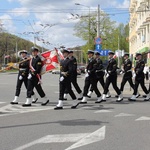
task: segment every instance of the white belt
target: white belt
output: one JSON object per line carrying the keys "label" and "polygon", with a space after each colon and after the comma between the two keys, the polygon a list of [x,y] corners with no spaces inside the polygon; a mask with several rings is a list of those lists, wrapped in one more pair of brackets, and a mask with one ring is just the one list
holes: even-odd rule
{"label": "white belt", "polygon": [[18,69],[21,71],[25,71],[27,69],[23,68]]}
{"label": "white belt", "polygon": [[126,72],[131,72],[133,70],[129,70]]}
{"label": "white belt", "polygon": [[96,70],[96,72],[100,72],[104,70]]}

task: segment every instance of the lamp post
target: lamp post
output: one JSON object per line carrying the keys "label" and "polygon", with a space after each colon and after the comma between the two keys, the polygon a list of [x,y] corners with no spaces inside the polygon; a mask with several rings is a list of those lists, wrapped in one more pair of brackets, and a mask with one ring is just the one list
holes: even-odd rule
{"label": "lamp post", "polygon": [[91,26],[90,28],[91,24],[90,22],[91,22],[90,18],[91,20],[90,15],[90,6],[87,6],[79,3],[75,3],[75,5],[79,5],[85,7],[87,7],[89,10],[89,29],[88,27],[89,32],[88,43],[88,49],[90,49],[90,32]]}

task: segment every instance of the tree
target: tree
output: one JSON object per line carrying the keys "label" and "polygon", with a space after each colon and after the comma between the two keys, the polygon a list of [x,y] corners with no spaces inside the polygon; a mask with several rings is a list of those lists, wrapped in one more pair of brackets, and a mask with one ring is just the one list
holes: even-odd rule
{"label": "tree", "polygon": [[[102,11],[101,10],[100,25],[100,36],[102,39],[102,45],[103,49],[109,49],[113,51],[117,50],[118,48],[118,43],[120,43],[119,49],[123,50],[128,51],[129,47],[129,44],[127,40],[126,40],[129,35],[129,25],[119,24],[118,26],[116,22],[111,20],[109,16],[109,15]],[[89,22],[89,16],[81,16],[79,22],[75,25],[74,32],[75,30],[75,35],[81,38],[87,42],[82,48],[84,55],[84,59],[86,59],[86,53],[88,49],[95,49],[94,40],[97,35],[97,18],[96,20],[97,15],[96,12],[94,13],[92,13],[90,17],[90,25]],[[89,35],[90,37],[90,43],[89,40]]]}
{"label": "tree", "polygon": [[[27,40],[21,38],[15,35],[13,35],[9,33],[2,31],[4,32],[0,32],[0,44],[1,42],[0,47],[0,63],[3,63],[4,55],[4,54],[7,55],[11,55],[11,58],[12,56],[14,62],[16,61],[15,58],[17,57],[13,57],[16,55],[16,43],[17,45],[18,52],[20,50],[26,49],[24,50],[30,51],[30,49],[33,45],[33,43]],[[7,61],[6,62],[7,64]]]}

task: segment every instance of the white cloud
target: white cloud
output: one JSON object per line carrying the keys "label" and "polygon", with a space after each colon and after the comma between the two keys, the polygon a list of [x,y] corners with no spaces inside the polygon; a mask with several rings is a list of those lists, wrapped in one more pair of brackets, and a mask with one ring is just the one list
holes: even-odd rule
{"label": "white cloud", "polygon": [[130,1],[128,0],[123,0],[125,1],[121,4],[119,4],[119,7],[122,8],[129,8]]}
{"label": "white cloud", "polygon": [[12,12],[14,16],[18,17],[19,16],[24,17],[28,17],[30,14],[28,8],[23,7],[21,8],[15,8],[10,12]]}
{"label": "white cloud", "polygon": [[0,16],[0,21],[1,19],[4,29],[5,29],[9,32],[11,33],[16,31],[16,27],[15,27],[12,19],[10,15],[5,14],[5,15]]}
{"label": "white cloud", "polygon": [[[15,13],[16,17],[22,16],[26,17],[27,20],[32,20],[31,23],[35,31],[40,31],[42,30],[46,32],[42,35],[44,39],[55,45],[59,43],[61,43],[69,47],[77,45],[81,45],[85,43],[85,41],[84,41],[79,38],[74,36],[74,33],[73,28],[75,24],[78,20],[68,19],[73,17],[70,13],[75,14],[84,15],[88,14],[89,9],[86,6],[90,6],[91,10],[91,11],[96,10],[97,10],[97,5],[101,3],[101,8],[119,7],[123,8],[127,8],[129,4],[129,0],[125,0],[121,4],[120,0],[90,0],[62,0],[64,1],[56,0],[38,0],[34,1],[28,0],[7,0],[10,2],[14,1],[18,1],[21,5],[23,7],[19,8],[14,8],[13,11],[18,11],[18,13]],[[31,25],[30,25],[23,28],[23,32],[27,31],[25,32],[33,31]],[[46,28],[43,27],[39,24],[56,24],[56,25],[50,28],[46,27]],[[79,6],[75,5],[75,3],[81,3],[85,5],[85,6]],[[30,11],[35,12],[29,14]],[[28,13],[24,13],[25,10]],[[27,24],[29,24],[28,21]],[[32,39],[33,41],[33,36]],[[42,42],[37,42],[40,43]]]}

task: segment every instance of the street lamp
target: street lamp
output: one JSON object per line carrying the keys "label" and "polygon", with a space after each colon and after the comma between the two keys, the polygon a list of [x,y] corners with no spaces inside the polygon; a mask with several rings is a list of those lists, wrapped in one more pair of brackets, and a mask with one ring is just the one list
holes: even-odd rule
{"label": "street lamp", "polygon": [[75,5],[78,5],[86,7],[89,9],[89,32],[88,45],[89,50],[90,48],[90,23],[91,25],[90,20],[90,6],[87,6],[79,3],[75,3]]}

